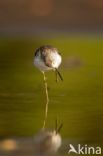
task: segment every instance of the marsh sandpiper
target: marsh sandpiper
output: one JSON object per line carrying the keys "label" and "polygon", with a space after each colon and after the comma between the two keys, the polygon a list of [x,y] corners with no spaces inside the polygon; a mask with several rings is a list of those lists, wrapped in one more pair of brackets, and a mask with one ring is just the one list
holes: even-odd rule
{"label": "marsh sandpiper", "polygon": [[59,71],[58,72],[58,68],[62,61],[62,58],[60,54],[57,49],[50,45],[45,45],[43,46],[42,46],[37,49],[36,48],[34,59],[34,63],[37,68],[43,73],[44,79],[45,88],[46,98],[45,116],[43,124],[43,130],[45,127],[46,122],[48,111],[48,105],[49,101],[48,90],[47,83],[45,75],[45,71],[52,70],[54,70],[56,75],[56,81],[58,81],[58,74],[60,78],[63,82],[63,79]]}
{"label": "marsh sandpiper", "polygon": [[56,82],[57,80],[57,75],[59,75],[60,79],[63,80],[63,79],[59,71],[58,72],[58,67],[59,67],[62,61],[62,59],[61,55],[58,51],[57,49],[50,45],[46,45],[42,46],[37,49],[36,48],[34,59],[34,63],[36,67],[40,69],[40,72],[41,70],[44,74],[44,72],[50,70],[54,70],[56,74]]}

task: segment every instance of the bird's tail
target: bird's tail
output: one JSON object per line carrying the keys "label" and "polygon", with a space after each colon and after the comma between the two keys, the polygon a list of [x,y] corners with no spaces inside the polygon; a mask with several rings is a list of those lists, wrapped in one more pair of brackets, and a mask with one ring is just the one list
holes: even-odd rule
{"label": "bird's tail", "polygon": [[56,82],[57,80],[57,74],[59,76],[62,81],[63,81],[63,79],[60,73],[57,68],[55,68],[56,76]]}

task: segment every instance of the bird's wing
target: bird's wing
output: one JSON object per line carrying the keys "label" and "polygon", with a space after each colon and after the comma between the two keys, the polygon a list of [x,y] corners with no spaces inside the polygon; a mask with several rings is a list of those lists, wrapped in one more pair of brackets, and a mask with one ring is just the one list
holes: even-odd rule
{"label": "bird's wing", "polygon": [[52,65],[53,59],[47,54],[45,57],[45,62],[46,66],[51,67],[52,67]]}

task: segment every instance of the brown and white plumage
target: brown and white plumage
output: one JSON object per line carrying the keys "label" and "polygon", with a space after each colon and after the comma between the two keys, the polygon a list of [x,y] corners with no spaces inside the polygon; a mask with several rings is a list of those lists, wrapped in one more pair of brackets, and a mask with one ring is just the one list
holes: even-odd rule
{"label": "brown and white plumage", "polygon": [[58,67],[59,67],[62,61],[62,58],[60,54],[57,49],[52,46],[48,45],[43,45],[45,46],[42,46],[37,49],[36,48],[34,59],[34,63],[37,68],[43,73],[44,81],[45,88],[46,98],[45,113],[45,115],[43,125],[43,130],[45,127],[47,118],[48,110],[48,105],[49,101],[48,90],[46,78],[45,73],[45,71],[52,70],[54,70],[56,74],[56,81],[58,81],[58,79],[57,75],[59,76],[62,81],[63,79],[59,71],[58,72]]}
{"label": "brown and white plumage", "polygon": [[63,79],[61,75],[58,70],[58,68],[60,65],[62,61],[62,59],[61,55],[58,51],[57,49],[52,46],[48,45],[43,45],[45,46],[42,46],[35,51],[34,62],[35,66],[38,68],[43,72],[50,70],[54,70],[60,77],[62,81]]}

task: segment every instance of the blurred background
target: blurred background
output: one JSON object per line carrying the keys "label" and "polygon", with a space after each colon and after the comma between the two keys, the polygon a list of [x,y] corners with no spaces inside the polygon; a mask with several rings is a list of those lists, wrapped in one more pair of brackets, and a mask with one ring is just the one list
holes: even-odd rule
{"label": "blurred background", "polygon": [[17,0],[19,1],[11,0],[3,0],[5,1],[0,1],[0,33],[3,34],[7,34],[11,35],[12,34],[26,34],[33,35],[34,37],[34,33],[37,34],[42,32],[46,32],[50,33],[51,32],[54,34],[58,32],[60,33],[75,32],[75,31],[84,32],[84,31],[89,33],[94,32],[99,32],[103,31],[103,1],[101,0],[72,0],[65,0],[65,3],[61,0],[32,0]]}
{"label": "blurred background", "polygon": [[0,3],[0,154],[5,155],[34,155],[33,150],[33,138],[41,128],[43,123],[45,102],[45,97],[42,74],[34,67],[33,62],[34,53],[35,49],[42,45],[47,44],[53,45],[55,47],[62,53],[63,61],[60,70],[65,81],[57,83],[55,81],[55,76],[53,72],[49,72],[46,74],[48,78],[49,94],[50,99],[48,119],[47,124],[47,128],[53,129],[55,125],[55,119],[58,117],[60,123],[63,122],[63,127],[61,133],[63,140],[63,145],[59,153],[61,155],[67,155],[69,143],[76,144],[80,143],[85,144],[99,145],[100,147],[103,143],[103,128],[102,124],[103,120],[103,0],[64,0],[66,1],[58,0],[15,0],[1,0]]}

